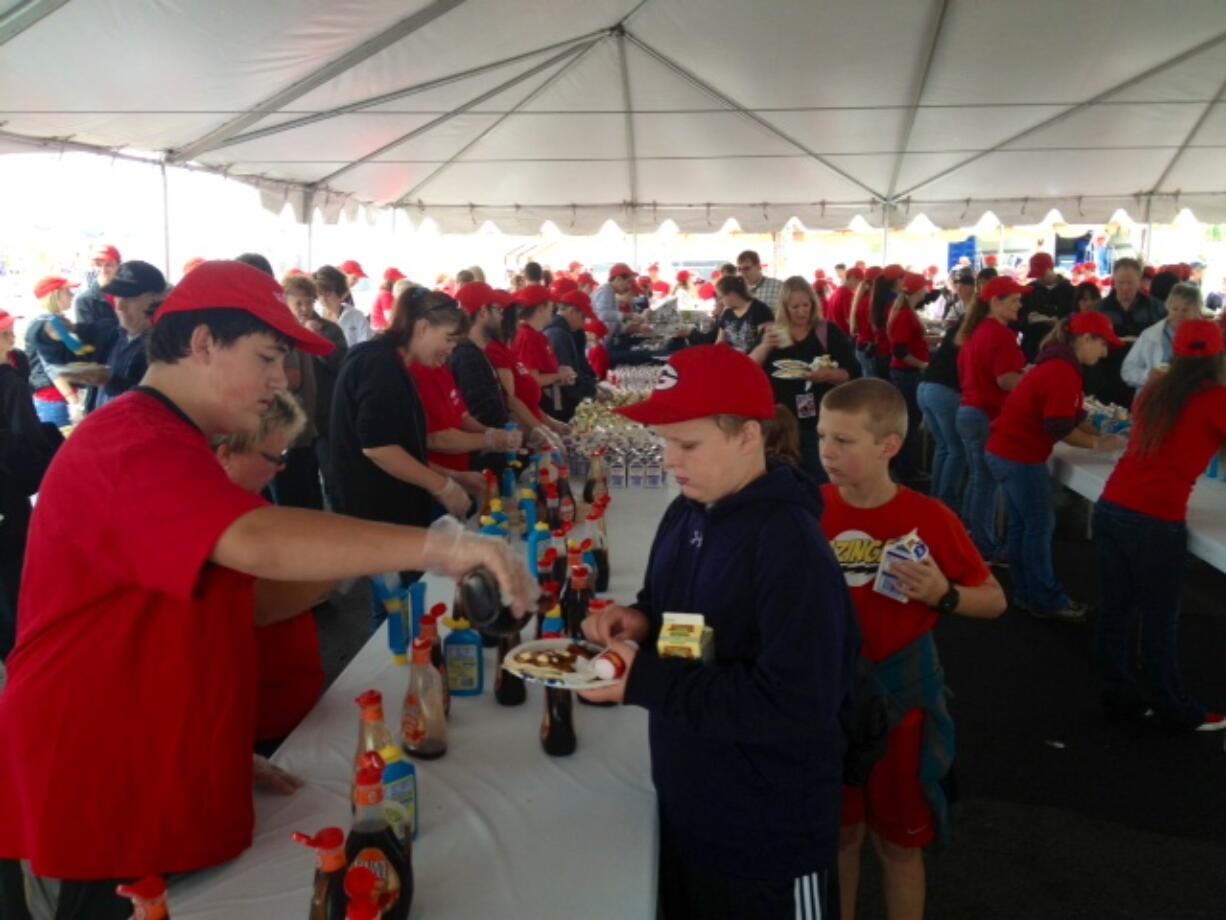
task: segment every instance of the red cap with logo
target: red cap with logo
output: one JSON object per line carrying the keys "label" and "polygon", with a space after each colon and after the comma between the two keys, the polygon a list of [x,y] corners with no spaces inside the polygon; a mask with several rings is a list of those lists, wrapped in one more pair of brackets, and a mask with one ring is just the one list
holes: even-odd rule
{"label": "red cap with logo", "polygon": [[550,300],[550,293],[543,285],[530,284],[513,294],[514,301],[526,309],[532,309]]}
{"label": "red cap with logo", "polygon": [[105,262],[113,262],[118,263],[122,261],[119,251],[116,247],[110,244],[98,244],[93,251],[92,260],[94,263]]}
{"label": "red cap with logo", "polygon": [[1020,295],[1029,293],[1029,288],[1019,283],[1015,279],[1005,276],[999,276],[987,282],[980,291],[980,299],[989,303],[992,299],[1004,298],[1015,294]]}
{"label": "red cap with logo", "polygon": [[1030,257],[1029,266],[1028,277],[1032,279],[1043,278],[1047,272],[1054,268],[1054,259],[1048,252],[1038,252]]}
{"label": "red cap with logo", "polygon": [[0,309],[0,332],[5,332],[13,329],[15,322],[15,317],[6,311]]}
{"label": "red cap with logo", "polygon": [[455,298],[461,307],[470,317],[475,315],[486,306],[501,302],[493,290],[487,283],[475,281],[466,284],[456,292]]}
{"label": "red cap with logo", "polygon": [[287,305],[283,288],[274,278],[244,263],[218,260],[205,262],[181,280],[155,313],[153,320],[154,325],[168,315],[199,310],[225,308],[241,310],[250,314],[293,342],[296,347],[309,354],[323,356],[330,354],[335,346],[326,339],[311,332],[297,321]]}
{"label": "red cap with logo", "polygon": [[341,272],[347,275],[354,276],[363,279],[367,277],[360,264],[354,260],[346,260],[340,264],[339,268]]}
{"label": "red cap with logo", "polygon": [[383,274],[383,278],[384,282],[389,282],[394,283],[401,280],[405,280],[406,276],[401,271],[394,267],[388,267]]}
{"label": "red cap with logo", "polygon": [[634,271],[627,265],[623,263],[617,263],[610,268],[609,273],[609,280],[611,281],[618,277],[629,277],[633,279],[636,275]]}
{"label": "red cap with logo", "polygon": [[1177,330],[1173,345],[1173,356],[1180,358],[1206,358],[1221,354],[1223,350],[1223,337],[1221,328],[1211,320],[1201,319],[1190,319],[1184,321]]}
{"label": "red cap with logo", "polygon": [[1069,330],[1076,335],[1088,334],[1101,338],[1114,348],[1122,348],[1125,344],[1116,334],[1109,318],[1103,313],[1095,311],[1082,311],[1073,315],[1069,321]]}
{"label": "red cap with logo", "polygon": [[41,299],[58,290],[63,288],[74,289],[80,285],[73,283],[60,276],[48,276],[39,280],[34,288],[34,293],[37,298]]}
{"label": "red cap with logo", "polygon": [[674,354],[660,372],[651,396],[642,402],[615,409],[618,414],[645,425],[671,424],[723,414],[759,420],[773,418],[775,411],[773,391],[770,382],[762,368],[748,356],[726,345],[710,345],[688,348]]}
{"label": "red cap with logo", "polygon": [[907,272],[902,276],[901,283],[901,289],[905,294],[912,295],[928,289],[928,280],[922,275],[911,272]]}
{"label": "red cap with logo", "polygon": [[591,307],[591,299],[587,294],[579,290],[573,290],[558,298],[559,303],[571,306],[580,310],[588,321],[597,319]]}

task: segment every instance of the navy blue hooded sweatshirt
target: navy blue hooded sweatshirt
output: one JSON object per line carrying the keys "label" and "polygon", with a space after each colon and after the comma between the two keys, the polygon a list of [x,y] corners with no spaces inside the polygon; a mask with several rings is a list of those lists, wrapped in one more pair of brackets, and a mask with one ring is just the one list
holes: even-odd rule
{"label": "navy blue hooded sweatshirt", "polygon": [[[821,495],[811,479],[789,466],[776,466],[744,489],[709,507],[681,496],[668,507],[652,546],[645,583],[635,605],[652,621],[652,641],[639,652],[627,681],[625,702],[649,709],[653,777],[663,819],[688,856],[714,869],[747,879],[788,880],[835,864],[840,820],[844,742],[838,719],[848,700],[861,638],[843,577],[820,527]],[[665,612],[703,613],[714,630],[714,664],[659,658],[653,645]]]}

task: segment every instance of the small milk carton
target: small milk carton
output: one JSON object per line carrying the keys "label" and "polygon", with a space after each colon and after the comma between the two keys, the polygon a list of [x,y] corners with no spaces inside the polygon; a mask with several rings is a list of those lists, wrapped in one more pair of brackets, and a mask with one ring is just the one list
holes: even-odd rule
{"label": "small milk carton", "polygon": [[902,537],[887,542],[883,550],[874,584],[874,590],[901,603],[907,603],[908,599],[896,577],[891,572],[891,568],[894,563],[900,561],[920,562],[928,556],[929,550],[916,531],[912,531]]}

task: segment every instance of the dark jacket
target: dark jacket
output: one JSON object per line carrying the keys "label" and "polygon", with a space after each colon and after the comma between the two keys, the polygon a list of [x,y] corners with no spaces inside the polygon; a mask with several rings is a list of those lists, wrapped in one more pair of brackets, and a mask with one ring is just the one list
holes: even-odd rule
{"label": "dark jacket", "polygon": [[85,290],[78,294],[74,301],[74,307],[77,323],[89,323],[103,321],[117,322],[117,316],[113,307],[96,282],[94,282]]}
{"label": "dark jacket", "polygon": [[448,362],[448,366],[455,380],[469,412],[473,418],[487,427],[503,428],[510,419],[505,391],[495,369],[482,349],[472,342],[466,340],[456,346]]}
{"label": "dark jacket", "polygon": [[314,422],[321,438],[328,438],[330,434],[333,396],[340,369],[348,350],[348,345],[341,327],[335,323],[317,316],[321,325],[320,334],[334,345],[333,351],[327,356],[314,358],[314,366],[316,385],[316,405]]}
{"label": "dark jacket", "polygon": [[[784,880],[836,864],[844,743],[839,718],[846,711],[861,639],[842,575],[820,526],[822,503],[817,487],[795,468],[773,465],[765,476],[710,508],[680,496],[667,509],[653,543],[645,583],[636,604],[652,621],[653,639],[640,652],[628,678],[625,701],[649,709],[653,776],[664,821],[689,856],[713,869],[745,878]],[[657,657],[654,640],[665,611],[702,613],[714,631],[714,662],[710,665]]]}
{"label": "dark jacket", "polygon": [[596,376],[586,358],[586,342],[584,330],[573,331],[562,315],[553,318],[543,331],[552,346],[561,366],[568,366],[575,370],[577,377],[574,385],[561,388],[562,395],[561,420],[567,421],[573,416],[575,409],[584,399],[594,397],[596,392]]}
{"label": "dark jacket", "polygon": [[1075,288],[1067,279],[1060,277],[1056,285],[1048,289],[1039,279],[1029,284],[1029,290],[1022,298],[1022,305],[1019,315],[1019,329],[1022,334],[1021,347],[1027,359],[1033,361],[1038,354],[1042,341],[1054,327],[1051,323],[1033,323],[1029,321],[1032,314],[1039,314],[1061,319],[1073,313],[1075,304]]}
{"label": "dark jacket", "polygon": [[[1126,407],[1130,406],[1135,395],[1135,390],[1122,380],[1122,364],[1129,348],[1111,349],[1107,356],[1095,365],[1086,369],[1086,392],[1103,402]],[[1138,337],[1144,330],[1166,316],[1165,306],[1142,293],[1138,293],[1130,311],[1123,311],[1114,290],[1095,308],[1109,317],[1118,336]]]}

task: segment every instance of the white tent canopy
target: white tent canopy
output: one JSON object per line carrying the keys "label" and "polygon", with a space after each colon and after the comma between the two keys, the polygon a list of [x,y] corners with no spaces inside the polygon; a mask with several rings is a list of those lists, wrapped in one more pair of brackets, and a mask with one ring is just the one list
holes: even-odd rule
{"label": "white tent canopy", "polygon": [[968,225],[989,209],[1005,223],[1034,223],[1055,207],[1071,222],[1104,222],[1121,207],[1138,220],[1168,221],[1185,206],[1203,220],[1226,221],[1226,4],[1221,0],[1028,0],[607,0],[267,0],[0,0],[0,151],[28,149],[30,144],[154,152],[168,164],[193,164],[264,185],[267,203],[334,214],[354,200],[399,207],[453,231],[475,230],[490,219],[505,231],[534,233],[549,219],[566,233],[592,233],[611,217],[626,230],[652,231],[669,218],[685,231],[718,230],[730,216],[745,230],[778,230],[791,217],[811,228],[842,228],[858,213],[875,225],[902,226],[921,212],[938,225]]}

